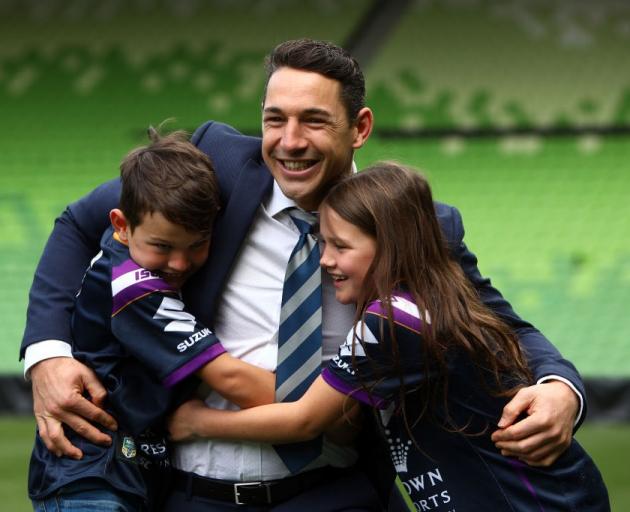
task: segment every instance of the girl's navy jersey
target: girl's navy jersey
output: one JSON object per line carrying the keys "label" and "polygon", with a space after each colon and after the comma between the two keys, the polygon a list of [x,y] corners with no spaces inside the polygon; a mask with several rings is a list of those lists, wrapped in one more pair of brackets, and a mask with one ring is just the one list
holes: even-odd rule
{"label": "girl's navy jersey", "polygon": [[[398,396],[401,388],[401,379],[392,369],[392,342],[385,308],[379,301],[370,304],[363,318],[350,333],[336,356],[322,374],[327,383],[339,391],[376,408],[379,423],[398,476],[418,511],[460,512],[499,511],[610,511],[608,495],[599,471],[580,445],[574,440],[565,452],[550,468],[531,467],[515,459],[502,456],[490,439],[507,400],[490,394],[479,372],[464,354],[454,354],[448,361],[448,388],[447,409],[433,411],[416,422],[423,405],[416,389],[427,380],[427,371],[423,363],[420,330],[423,319],[411,297],[402,293],[392,298],[395,332],[405,389],[405,408],[412,435],[408,434],[402,415]],[[454,431],[465,425],[465,433]],[[355,335],[361,343],[354,343]]]}
{"label": "girl's navy jersey", "polygon": [[110,228],[101,239],[101,251],[92,261],[77,297],[73,320],[73,353],[76,358],[93,369],[107,390],[107,409],[118,421],[119,431],[109,433],[114,441],[111,447],[93,445],[69,429],[64,430],[71,442],[83,451],[84,457],[79,461],[51,454],[37,434],[29,471],[29,496],[34,499],[41,499],[71,482],[86,478],[102,478],[118,490],[135,494],[147,499],[159,490],[164,472],[170,465],[164,436],[164,421],[166,414],[192,393],[199,383],[193,373],[225,351],[214,334],[206,327],[198,323],[193,315],[186,311],[178,291],[154,273],[140,267],[130,258],[128,248],[115,238]]}

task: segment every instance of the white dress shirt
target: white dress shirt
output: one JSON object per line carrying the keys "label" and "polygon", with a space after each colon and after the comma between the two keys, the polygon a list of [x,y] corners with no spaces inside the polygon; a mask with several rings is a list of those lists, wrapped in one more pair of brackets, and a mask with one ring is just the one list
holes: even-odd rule
{"label": "white dress shirt", "polygon": [[[283,194],[275,181],[272,194],[260,207],[220,299],[214,326],[216,334],[228,352],[243,361],[271,370],[276,369],[278,331],[285,271],[291,253],[299,237],[299,232],[285,209],[296,205]],[[173,465],[180,469],[216,479],[254,481],[282,478],[290,474],[272,446],[258,443],[204,440],[176,444],[172,458]],[[355,312],[354,306],[336,303],[334,287],[327,273],[323,271],[323,309],[322,326],[324,363],[335,355],[351,327]],[[347,466],[355,462],[357,454],[353,448],[337,446],[324,439],[323,454],[304,470],[326,465]],[[239,409],[215,392],[211,392],[204,400],[209,407],[224,409]]]}

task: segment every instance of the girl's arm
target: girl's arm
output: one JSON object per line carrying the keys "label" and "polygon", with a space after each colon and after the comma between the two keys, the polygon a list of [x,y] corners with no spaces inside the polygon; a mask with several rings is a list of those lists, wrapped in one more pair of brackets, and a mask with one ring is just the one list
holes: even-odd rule
{"label": "girl's arm", "polygon": [[197,376],[222,396],[242,408],[246,408],[273,403],[275,398],[275,374],[269,371],[237,359],[227,353],[223,353],[205,365],[197,372]]}
{"label": "girl's arm", "polygon": [[169,419],[168,427],[173,441],[179,441],[197,437],[232,440],[246,440],[273,444],[298,442],[313,439],[322,433],[344,413],[344,409],[354,404],[354,400],[331,387],[319,376],[299,401],[286,403],[275,403],[240,411],[226,411],[207,408],[201,401],[190,401],[179,407]]}

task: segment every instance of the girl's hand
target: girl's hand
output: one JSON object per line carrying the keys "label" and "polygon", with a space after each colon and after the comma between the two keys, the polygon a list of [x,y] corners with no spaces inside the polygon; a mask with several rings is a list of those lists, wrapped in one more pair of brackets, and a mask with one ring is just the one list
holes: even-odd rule
{"label": "girl's hand", "polygon": [[169,439],[173,441],[184,441],[193,439],[201,436],[196,427],[198,419],[209,410],[203,401],[197,399],[193,399],[183,403],[182,405],[178,407],[168,419],[167,426],[169,433]]}

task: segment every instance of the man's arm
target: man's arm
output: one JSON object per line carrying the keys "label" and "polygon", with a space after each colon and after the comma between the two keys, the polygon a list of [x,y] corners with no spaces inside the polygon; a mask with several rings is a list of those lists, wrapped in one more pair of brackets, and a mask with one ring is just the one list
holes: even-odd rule
{"label": "man's arm", "polygon": [[109,224],[109,211],[117,206],[120,190],[120,181],[116,179],[102,185],[76,202],[69,205],[56,221],[52,232],[47,242],[34,275],[34,279],[30,290],[26,326],[20,351],[20,359],[24,358],[26,348],[31,344],[46,340],[59,340],[70,344],[72,340],[70,320],[77,291],[80,287],[83,276],[91,260],[99,250],[99,242],[102,234]]}
{"label": "man's arm", "polygon": [[[120,187],[118,178],[101,186],[80,200],[68,206],[56,221],[37,268],[29,296],[26,327],[20,351],[20,358],[24,358],[27,350],[34,365],[26,368],[33,382],[34,411],[41,437],[52,452],[76,458],[81,458],[81,451],[71,445],[63,433],[60,423],[65,423],[92,442],[103,445],[111,441],[89,422],[94,421],[110,429],[116,429],[115,420],[98,408],[106,392],[92,372],[82,364],[67,357],[72,339],[70,321],[76,293],[80,286],[83,275],[91,259],[98,251],[100,237],[108,223],[108,211],[117,205]],[[89,393],[91,401],[82,396],[85,390]],[[44,358],[38,355],[37,350],[45,352]]]}
{"label": "man's arm", "polygon": [[[502,429],[493,434],[493,439],[506,455],[515,456],[532,465],[549,465],[569,446],[573,432],[583,421],[586,408],[584,402],[585,390],[580,376],[575,367],[533,326],[519,317],[497,289],[492,286],[490,280],[482,276],[478,268],[476,256],[469,250],[463,241],[464,231],[461,215],[454,207],[448,212],[440,205],[437,212],[448,235],[451,251],[469,279],[476,288],[483,302],[516,331],[538,385],[522,389],[505,408],[500,425]],[[524,419],[516,421],[523,413],[527,415]],[[445,219],[451,222],[445,226]]]}

